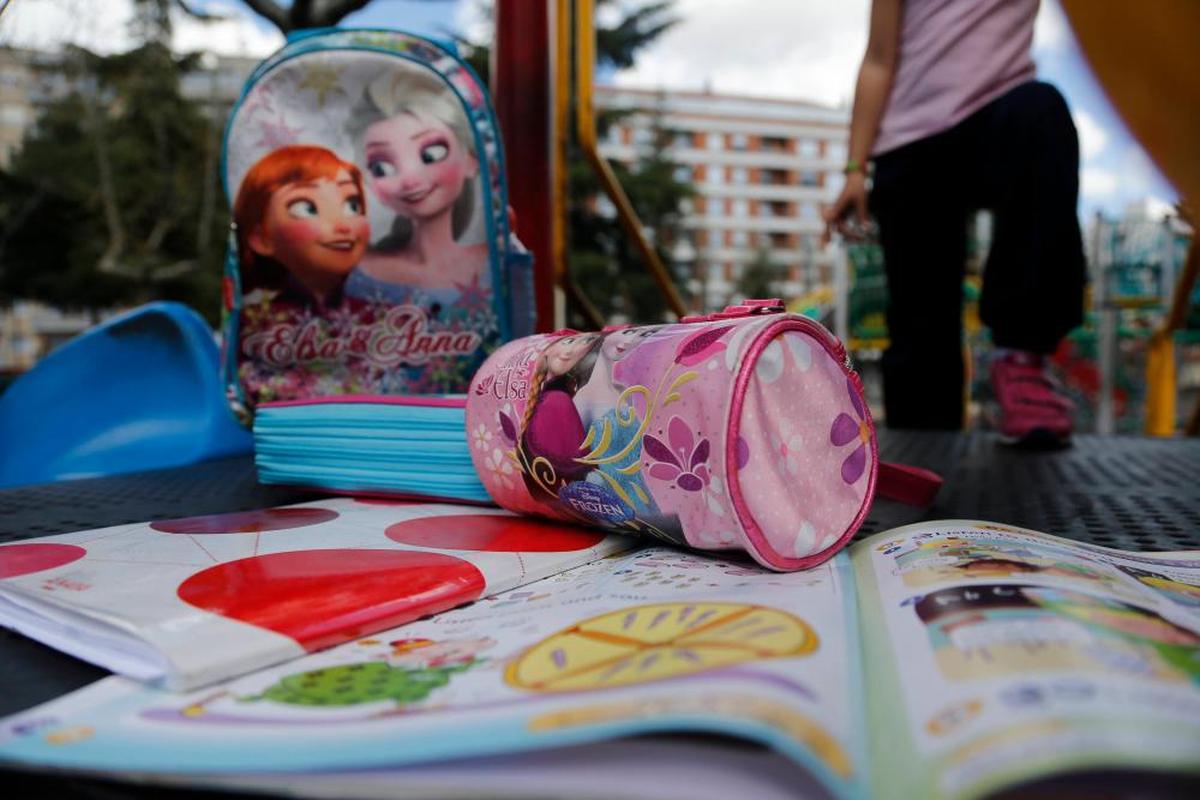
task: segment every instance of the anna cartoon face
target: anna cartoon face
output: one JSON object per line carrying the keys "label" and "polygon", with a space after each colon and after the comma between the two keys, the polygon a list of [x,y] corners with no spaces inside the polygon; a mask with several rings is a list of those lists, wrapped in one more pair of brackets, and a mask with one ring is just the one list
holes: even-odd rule
{"label": "anna cartoon face", "polygon": [[563,336],[553,341],[542,351],[542,359],[548,374],[555,377],[564,375],[577,365],[586,354],[591,350],[599,335],[594,333],[585,333]]}
{"label": "anna cartoon face", "polygon": [[367,173],[373,191],[382,203],[403,216],[418,220],[431,218],[450,209],[463,191],[466,182],[478,175],[478,163],[450,126],[434,117],[410,112],[403,112],[374,123],[365,130],[364,145]]}
{"label": "anna cartoon face", "polygon": [[332,179],[320,177],[284,185],[270,196],[262,221],[249,235],[249,246],[257,254],[275,259],[284,265],[306,284],[335,280],[345,275],[361,260],[370,236],[361,187],[349,170],[341,169]]}

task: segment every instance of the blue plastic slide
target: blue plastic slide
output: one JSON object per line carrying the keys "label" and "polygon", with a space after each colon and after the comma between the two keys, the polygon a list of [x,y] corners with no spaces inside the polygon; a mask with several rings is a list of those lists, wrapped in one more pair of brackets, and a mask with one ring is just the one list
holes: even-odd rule
{"label": "blue plastic slide", "polygon": [[96,476],[189,464],[216,457],[251,452],[252,436],[236,422],[225,404],[217,346],[210,328],[196,312],[179,303],[159,302],[146,305],[109,320],[55,350],[0,395],[0,487]]}

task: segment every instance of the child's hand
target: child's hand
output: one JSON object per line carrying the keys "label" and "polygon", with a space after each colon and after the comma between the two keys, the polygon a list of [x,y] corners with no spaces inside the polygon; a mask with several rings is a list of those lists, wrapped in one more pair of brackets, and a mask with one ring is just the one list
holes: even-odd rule
{"label": "child's hand", "polygon": [[828,244],[835,232],[850,240],[861,240],[868,236],[872,228],[867,209],[867,199],[866,176],[859,172],[853,172],[847,175],[845,183],[839,195],[832,205],[822,209],[822,215],[827,227],[822,236],[822,245]]}

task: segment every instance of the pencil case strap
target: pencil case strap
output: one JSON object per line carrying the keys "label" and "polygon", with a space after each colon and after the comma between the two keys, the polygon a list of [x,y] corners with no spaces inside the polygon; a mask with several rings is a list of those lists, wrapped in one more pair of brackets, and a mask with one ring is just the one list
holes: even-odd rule
{"label": "pencil case strap", "polygon": [[926,507],[932,504],[944,481],[940,475],[927,469],[905,464],[880,461],[876,489],[877,495],[909,505]]}

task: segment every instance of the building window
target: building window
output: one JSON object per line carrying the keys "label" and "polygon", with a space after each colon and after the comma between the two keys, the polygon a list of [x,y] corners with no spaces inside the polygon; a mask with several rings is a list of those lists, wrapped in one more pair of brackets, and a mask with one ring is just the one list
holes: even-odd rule
{"label": "building window", "polygon": [[804,158],[816,158],[820,152],[817,140],[805,138],[798,141],[798,154]]}
{"label": "building window", "polygon": [[801,219],[808,220],[816,219],[818,215],[816,204],[809,202],[799,203],[799,215]]}
{"label": "building window", "polygon": [[731,202],[731,215],[736,218],[745,218],[749,216],[749,211],[748,202],[743,199],[738,199]]}
{"label": "building window", "polygon": [[748,171],[744,168],[736,168],[732,170],[731,177],[731,182],[736,185],[745,185],[748,181]]}
{"label": "building window", "polygon": [[847,147],[844,142],[836,141],[830,141],[826,143],[826,153],[829,158],[834,161],[840,163],[845,161],[847,156]]}
{"label": "building window", "polygon": [[820,185],[820,174],[814,170],[802,170],[800,173],[800,185],[808,187],[815,187]]}
{"label": "building window", "polygon": [[693,179],[692,167],[685,165],[677,165],[673,172],[674,180],[679,183],[691,183]]}
{"label": "building window", "polygon": [[731,241],[732,246],[737,247],[746,247],[748,244],[748,235],[746,231],[742,230],[739,230],[732,232]]}
{"label": "building window", "polygon": [[707,146],[709,150],[718,151],[723,150],[722,135],[718,133],[709,133],[707,136]]}
{"label": "building window", "polygon": [[825,186],[832,195],[840,192],[845,182],[845,177],[842,172],[826,172],[826,181]]}
{"label": "building window", "polygon": [[690,133],[681,131],[676,131],[673,138],[673,142],[676,149],[690,149],[692,146],[692,137]]}
{"label": "building window", "polygon": [[638,127],[633,129],[633,143],[636,145],[647,145],[652,144],[653,138],[653,132],[648,128]]}
{"label": "building window", "polygon": [[721,177],[722,167],[710,166],[707,167],[706,174],[706,182],[713,185],[717,185],[722,182]]}
{"label": "building window", "polygon": [[731,135],[731,149],[738,151],[745,151],[748,147],[748,138],[745,134],[737,133]]}
{"label": "building window", "polygon": [[780,137],[769,136],[761,138],[761,149],[768,152],[775,152],[779,153],[786,152],[788,147],[788,143],[786,139]]}

